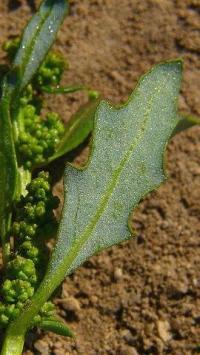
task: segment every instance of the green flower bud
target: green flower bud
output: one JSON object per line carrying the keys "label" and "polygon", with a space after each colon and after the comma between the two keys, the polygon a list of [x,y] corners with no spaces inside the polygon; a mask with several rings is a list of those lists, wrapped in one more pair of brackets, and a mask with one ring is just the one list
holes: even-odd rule
{"label": "green flower bud", "polygon": [[34,84],[37,86],[56,85],[58,85],[61,79],[61,77],[63,73],[65,65],[65,63],[61,55],[50,52],[39,69],[37,74],[36,75],[34,80]]}
{"label": "green flower bud", "polygon": [[45,203],[43,201],[39,201],[41,202],[38,202],[36,206],[35,211],[37,217],[41,217],[45,215],[46,211],[45,207]]}
{"label": "green flower bud", "polygon": [[[30,203],[27,203],[24,208],[25,214],[30,220],[34,220],[35,218],[35,206]],[[26,224],[24,227],[24,230],[26,230]]]}
{"label": "green flower bud", "polygon": [[42,318],[39,314],[33,318],[33,325],[35,326],[39,324],[41,322]]}
{"label": "green flower bud", "polygon": [[44,188],[38,188],[38,189],[35,194],[35,197],[37,200],[41,200],[45,201],[46,199],[46,192]]}
{"label": "green flower bud", "polygon": [[8,324],[9,320],[9,319],[5,314],[1,314],[0,317],[0,326],[3,327],[4,327]]}
{"label": "green flower bud", "polygon": [[7,271],[8,277],[14,279],[18,279],[26,281],[29,281],[32,285],[36,283],[37,279],[35,266],[32,260],[31,259],[27,259],[23,257],[19,256],[17,256],[17,257],[8,263]]}
{"label": "green flower bud", "polygon": [[9,303],[14,303],[17,301],[24,302],[28,300],[32,296],[34,292],[34,288],[31,286],[30,282],[21,280],[12,280],[6,279],[3,284],[2,287],[2,294],[5,301]]}
{"label": "green flower bud", "polygon": [[6,53],[7,51],[8,56],[10,60],[13,60],[16,53],[18,49],[20,42],[20,38],[18,37],[15,38],[7,41],[3,44],[3,49]]}
{"label": "green flower bud", "polygon": [[40,314],[42,318],[48,318],[52,317],[55,313],[55,311],[56,309],[54,304],[50,301],[49,301],[45,303],[40,310],[39,314]]}
{"label": "green flower bud", "polygon": [[5,311],[5,316],[6,316],[10,319],[8,320],[13,320],[19,316],[20,312],[20,310],[15,306],[17,305],[12,304],[11,305],[7,305]]}
{"label": "green flower bud", "polygon": [[12,233],[14,236],[18,236],[20,232],[20,223],[18,222],[14,222],[12,226]]}
{"label": "green flower bud", "polygon": [[35,246],[33,245],[31,241],[25,241],[20,247],[19,251],[20,255],[21,255],[28,258],[32,260],[35,265],[38,264],[39,260],[40,253],[39,249]]}

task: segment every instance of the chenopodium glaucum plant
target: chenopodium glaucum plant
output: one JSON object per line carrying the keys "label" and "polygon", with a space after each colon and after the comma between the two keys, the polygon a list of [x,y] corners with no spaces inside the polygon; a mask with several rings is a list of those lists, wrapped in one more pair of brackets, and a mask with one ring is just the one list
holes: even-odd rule
{"label": "chenopodium glaucum plant", "polygon": [[[181,59],[158,64],[142,77],[127,103],[116,108],[102,100],[98,93],[82,85],[61,86],[60,82],[66,65],[61,55],[49,51],[55,39],[56,34],[68,9],[68,2],[64,0],[45,0],[30,21],[24,31],[22,37],[6,42],[3,47],[7,55],[8,64],[1,67],[0,136],[0,232],[4,267],[0,295],[0,326],[5,333],[1,354],[21,354],[27,331],[35,326],[67,336],[73,336],[71,330],[56,316],[55,307],[51,299],[52,295],[64,278],[70,274],[88,258],[106,248],[130,238],[133,233],[130,223],[130,215],[141,199],[158,186],[166,179],[163,158],[167,142],[172,135],[199,122],[198,118],[177,114],[177,100],[181,82],[182,68]],[[59,223],[55,217],[54,210],[59,206],[59,199],[52,194],[52,185],[48,170],[48,164],[77,147],[88,135],[93,128],[93,141],[88,164],[82,169],[68,163],[65,169],[64,176],[65,202]],[[83,89],[88,95],[88,103],[78,110],[65,127],[57,113],[50,112],[45,117],[41,114],[45,95],[75,92]],[[52,254],[47,247],[46,242],[57,233],[57,238]]]}

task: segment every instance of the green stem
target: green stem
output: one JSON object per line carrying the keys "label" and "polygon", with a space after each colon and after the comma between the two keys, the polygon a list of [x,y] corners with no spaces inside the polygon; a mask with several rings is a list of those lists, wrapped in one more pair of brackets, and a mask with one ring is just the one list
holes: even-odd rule
{"label": "green stem", "polygon": [[11,218],[12,214],[10,212],[7,217],[3,219],[1,228],[1,232],[2,250],[2,254],[4,267],[6,267],[8,260],[9,262],[10,256],[10,241],[9,234],[11,223]]}
{"label": "green stem", "polygon": [[22,334],[18,335],[11,334],[11,335],[6,336],[4,342],[2,350],[1,355],[20,355],[22,354],[25,338],[26,337]]}

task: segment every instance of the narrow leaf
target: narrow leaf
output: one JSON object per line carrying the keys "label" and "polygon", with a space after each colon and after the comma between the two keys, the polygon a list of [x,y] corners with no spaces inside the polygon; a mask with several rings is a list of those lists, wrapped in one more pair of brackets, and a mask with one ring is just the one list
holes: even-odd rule
{"label": "narrow leaf", "polygon": [[44,330],[53,332],[53,333],[64,336],[73,338],[74,336],[73,332],[61,321],[60,321],[57,319],[51,319],[47,320],[43,320],[39,323],[38,327]]}
{"label": "narrow leaf", "polygon": [[65,134],[53,157],[49,159],[52,161],[61,156],[69,152],[75,148],[83,142],[91,131],[92,131],[94,122],[94,118],[96,110],[100,102],[101,98],[100,97],[96,99],[91,99],[88,103],[84,105],[72,116],[70,120],[67,124],[65,130]]}
{"label": "narrow leaf", "polygon": [[200,117],[192,115],[191,115],[184,113],[179,113],[178,116],[178,121],[177,125],[174,130],[172,134],[172,137],[178,133],[179,133],[187,129],[196,125],[200,125]]}
{"label": "narrow leaf", "polygon": [[22,38],[19,49],[17,53],[13,65],[21,67],[21,72],[22,78],[19,89],[22,90],[28,83],[32,78],[41,64],[49,50],[55,40],[57,32],[60,26],[63,21],[65,16],[68,9],[68,0],[46,0],[42,2],[42,3],[38,11],[32,18],[25,29]]}
{"label": "narrow leaf", "polygon": [[101,103],[96,112],[93,147],[87,167],[82,171],[70,165],[66,166],[65,179],[65,204],[56,247],[52,257],[48,271],[48,275],[58,276],[65,272],[67,276],[88,258],[101,250],[130,238],[132,234],[129,221],[130,213],[144,196],[157,187],[166,179],[163,168],[163,156],[166,145],[177,122],[176,115],[177,98],[180,86],[182,67],[181,61],[173,61],[158,65],[142,78],[126,105],[119,108],[114,108],[105,102]]}

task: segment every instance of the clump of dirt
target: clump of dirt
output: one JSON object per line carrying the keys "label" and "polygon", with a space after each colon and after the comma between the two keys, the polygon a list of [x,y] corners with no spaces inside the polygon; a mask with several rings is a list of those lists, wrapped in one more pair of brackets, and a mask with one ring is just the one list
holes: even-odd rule
{"label": "clump of dirt", "polygon": [[[48,333],[39,332],[28,337],[24,354],[92,354],[120,354],[124,355],[149,354],[198,354],[200,343],[200,273],[199,269],[200,203],[199,164],[200,154],[200,127],[195,127],[173,138],[168,148],[167,161],[168,181],[141,203],[133,218],[133,222],[137,232],[137,237],[126,243],[108,250],[92,258],[64,282],[61,294],[55,301],[58,306],[58,312],[74,331],[77,339],[71,340]],[[200,102],[199,98],[200,86],[200,0],[119,0],[71,0],[70,13],[59,33],[55,47],[66,55],[70,63],[70,70],[65,74],[64,83],[83,83],[99,90],[112,102],[124,101],[135,85],[138,78],[154,64],[167,59],[182,57],[185,63],[183,84],[180,99],[180,109],[200,115]],[[0,3],[1,42],[19,33],[39,2],[34,0],[6,1]],[[84,99],[82,93],[48,100],[48,106],[60,112],[66,121]],[[4,58],[1,51],[0,59]]]}

